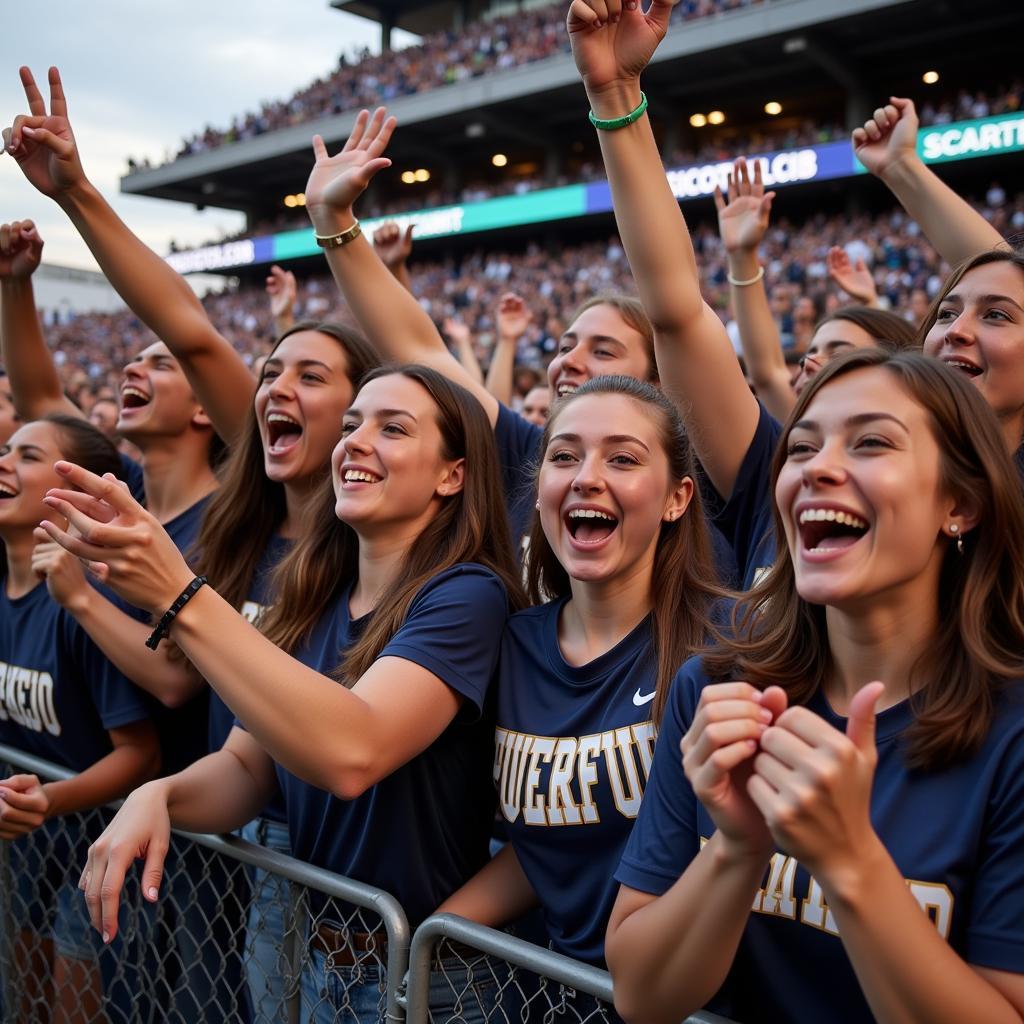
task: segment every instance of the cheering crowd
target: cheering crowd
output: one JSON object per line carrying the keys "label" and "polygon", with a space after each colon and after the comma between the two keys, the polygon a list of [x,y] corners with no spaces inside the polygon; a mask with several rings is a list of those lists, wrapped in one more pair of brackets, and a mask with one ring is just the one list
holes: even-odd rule
{"label": "cheering crowd", "polygon": [[[690,232],[667,184],[639,78],[670,25],[672,4],[573,0],[566,25],[611,187],[619,242],[569,257],[561,280],[538,249],[517,262],[492,256],[409,275],[406,236],[393,227],[368,240],[354,214],[397,126],[383,108],[363,113],[337,155],[315,136],[305,204],[338,294],[320,280],[301,297],[313,319],[292,321],[296,284],[276,269],[268,286],[280,332],[269,352],[239,337],[260,321],[239,295],[223,298],[232,330],[221,332],[186,283],[132,233],[90,183],[80,161],[58,72],[49,70],[49,102],[22,68],[28,109],[3,135],[27,182],[60,205],[152,341],[124,354],[114,431],[135,455],[119,449],[66,393],[32,297],[41,240],[27,221],[0,227],[0,325],[13,431],[0,451],[0,531],[5,553],[0,649],[5,674],[0,741],[77,771],[60,783],[21,774],[0,781],[0,827],[20,894],[42,889],[34,860],[50,829],[123,795],[128,800],[101,832],[78,829],[55,900],[21,925],[17,955],[35,970],[19,995],[32,1004],[48,958],[65,1020],[92,1019],[107,993],[93,950],[128,956],[122,888],[139,858],[144,899],[157,905],[173,893],[169,830],[242,834],[395,895],[414,927],[437,909],[500,927],[539,907],[553,949],[612,972],[616,1011],[628,1020],[677,1022],[703,1005],[739,1021],[1019,1021],[1024,1013],[1024,500],[1019,457],[1024,430],[1024,263],[994,226],[917,159],[914,103],[891,96],[851,138],[856,154],[900,204],[869,253],[829,248],[838,222],[784,254],[758,168],[737,160],[727,192],[715,194],[719,237]],[[310,929],[302,989],[305,1020],[333,1020],[342,1007],[362,1021],[380,1017],[381,983],[354,963],[369,937],[323,921]],[[270,1020],[283,995],[274,957],[282,937],[259,904],[276,898],[264,879],[243,924],[250,1019]],[[463,959],[439,962],[432,1014],[483,1020],[494,1001]],[[511,409],[519,347],[547,362],[537,418]],[[186,975],[175,1010],[211,981],[187,953],[202,916],[176,923]],[[494,331],[486,376],[472,338]],[[854,304],[827,303],[825,281],[834,280]],[[1020,206],[1003,195],[998,223],[1010,226]],[[324,319],[340,298],[348,320]]]}

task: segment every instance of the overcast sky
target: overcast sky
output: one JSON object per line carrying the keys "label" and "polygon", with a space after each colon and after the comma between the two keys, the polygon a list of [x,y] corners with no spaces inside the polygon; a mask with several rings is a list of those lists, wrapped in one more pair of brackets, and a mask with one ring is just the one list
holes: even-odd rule
{"label": "overcast sky", "polygon": [[[331,9],[327,0],[174,0],[173,4],[131,0],[0,0],[3,12],[0,34],[0,119],[5,127],[27,109],[17,70],[22,63],[31,67],[45,95],[47,68],[53,63],[61,69],[71,121],[88,176],[144,241],[163,255],[172,237],[181,245],[199,244],[243,226],[242,214],[208,208],[202,214],[187,204],[120,195],[118,184],[129,156],[160,162],[203,126],[228,127],[233,116],[257,108],[262,100],[284,98],[334,67],[340,54],[367,45],[376,50],[380,35],[377,25]],[[49,262],[95,269],[91,255],[55,204],[33,191],[9,155],[0,154],[0,221],[32,217],[46,242],[44,257]]]}

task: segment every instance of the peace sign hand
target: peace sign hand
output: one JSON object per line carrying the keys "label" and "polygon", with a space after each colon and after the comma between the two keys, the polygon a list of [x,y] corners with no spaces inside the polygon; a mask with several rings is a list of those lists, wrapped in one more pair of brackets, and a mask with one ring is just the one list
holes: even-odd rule
{"label": "peace sign hand", "polygon": [[349,139],[339,153],[331,157],[321,136],[313,137],[315,163],[305,188],[306,208],[318,234],[332,235],[342,228],[341,221],[352,221],[352,206],[378,172],[390,166],[391,160],[382,156],[397,123],[395,117],[388,117],[386,108],[379,107],[371,118],[367,110],[360,111]]}
{"label": "peace sign hand", "polygon": [[84,183],[86,179],[70,124],[67,118],[67,107],[59,72],[56,67],[49,68],[50,112],[46,112],[46,105],[29,68],[21,67],[20,74],[30,111],[30,115],[18,115],[10,128],[2,130],[6,150],[18,163],[25,176],[42,194],[55,198]]}

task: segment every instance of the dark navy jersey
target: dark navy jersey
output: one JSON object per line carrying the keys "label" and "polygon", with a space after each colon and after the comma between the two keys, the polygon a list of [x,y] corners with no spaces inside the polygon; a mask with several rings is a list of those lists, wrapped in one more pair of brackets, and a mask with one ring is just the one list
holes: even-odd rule
{"label": "dark navy jersey", "polygon": [[[386,890],[397,898],[415,926],[486,863],[495,802],[489,774],[492,758],[493,716],[483,714],[508,609],[505,587],[491,571],[474,564],[462,564],[439,574],[424,585],[410,606],[405,621],[379,655],[401,658],[428,669],[465,700],[459,713],[443,733],[420,754],[353,800],[343,801],[277,767],[278,779],[285,798],[292,849],[297,858]],[[349,614],[349,586],[344,588],[296,657],[321,673],[331,673],[364,630],[369,616],[353,621]]]}
{"label": "dark navy jersey", "polygon": [[[272,572],[291,547],[292,541],[275,534],[271,538],[256,568],[248,599],[243,604],[241,613],[251,624],[256,624],[269,600],[269,587]],[[211,752],[222,748],[235,722],[235,716],[212,687],[209,692],[209,726],[208,745]],[[277,793],[262,813],[262,817],[281,822],[286,821],[283,798]]]}
{"label": "dark navy jersey", "polygon": [[511,534],[517,551],[521,550],[522,540],[528,535],[535,502],[534,474],[541,454],[542,428],[530,422],[501,403],[494,429]]}
{"label": "dark navy jersey", "polygon": [[776,447],[782,435],[782,426],[759,402],[760,414],[755,433],[742,463],[732,493],[726,501],[721,501],[712,524],[719,529],[734,553],[738,578],[744,591],[753,587],[773,564],[776,552],[773,519],[774,496],[771,484],[771,466]]}
{"label": "dark navy jersey", "polygon": [[144,478],[141,465],[129,456],[119,452],[122,469],[120,479],[126,483],[133,498],[141,504],[145,505]]}
{"label": "dark navy jersey", "polygon": [[[995,721],[980,750],[971,757],[928,772],[908,770],[901,738],[913,720],[909,700],[877,715],[878,761],[871,798],[871,823],[921,907],[956,952],[973,965],[1020,973],[1024,968],[1024,684],[1016,684],[997,697]],[[758,890],[734,963],[711,1009],[742,1021],[865,1022],[873,1020],[819,885],[794,858],[776,852]],[[675,679],[655,755],[654,766],[642,809],[616,877],[631,888],[659,896],[674,884],[715,827],[697,800],[682,770],[679,743],[693,718],[701,690],[708,682],[699,659],[691,659]],[[834,713],[820,693],[808,705],[841,732],[847,721]]]}
{"label": "dark navy jersey", "polygon": [[0,583],[0,742],[81,773],[113,750],[108,731],[150,718],[150,702],[105,657],[81,626],[51,598],[44,582],[25,595],[14,600],[7,596],[5,579]]}
{"label": "dark navy jersey", "polygon": [[593,964],[603,964],[604,935],[617,888],[612,878],[639,810],[654,751],[656,733],[651,717],[657,670],[650,617],[646,618],[612,649],[583,666],[572,666],[563,659],[558,642],[558,620],[565,598],[513,614],[504,634],[499,664],[497,728],[493,774],[498,793],[499,814],[518,859],[541,904],[555,950]]}

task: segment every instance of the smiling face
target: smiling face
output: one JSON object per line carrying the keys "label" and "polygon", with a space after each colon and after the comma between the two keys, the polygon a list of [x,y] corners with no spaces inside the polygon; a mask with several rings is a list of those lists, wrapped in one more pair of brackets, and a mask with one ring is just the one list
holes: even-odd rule
{"label": "smiling face", "polygon": [[[967,271],[940,304],[935,322],[927,334],[924,344],[924,354],[938,358],[967,376],[1002,420],[1010,420],[1024,427],[1024,272],[1011,263],[1002,261],[982,265]],[[1019,439],[1023,430],[1018,430],[1015,435]]]}
{"label": "smiling face", "polygon": [[331,459],[337,518],[354,528],[362,539],[383,535],[417,536],[436,514],[446,497],[462,489],[463,459],[445,459],[443,439],[438,422],[438,410],[428,391],[419,383],[398,373],[375,378],[362,387],[343,417],[342,438]]}
{"label": "smiling face", "polygon": [[53,514],[42,501],[48,490],[66,485],[54,470],[54,463],[62,458],[59,429],[47,421],[36,421],[22,425],[0,449],[0,535],[8,536],[13,532],[31,532],[43,518],[52,518]]}
{"label": "smiling face", "polygon": [[329,462],[340,435],[342,417],[352,401],[353,388],[348,375],[348,360],[339,342],[330,336],[314,330],[297,332],[285,338],[266,361],[255,399],[255,409],[264,455],[266,477],[275,482],[303,482],[318,476]]}
{"label": "smiling face", "polygon": [[117,430],[122,436],[144,448],[149,439],[182,435],[194,426],[206,426],[207,422],[181,367],[163,342],[156,342],[143,350],[126,365],[122,373],[120,388],[121,411],[117,423]]}
{"label": "smiling face", "polygon": [[806,352],[794,383],[794,390],[798,396],[813,376],[836,357],[858,348],[877,348],[877,341],[868,331],[851,321],[839,319],[827,321],[816,331]]}
{"label": "smiling face", "polygon": [[651,368],[646,341],[640,332],[629,326],[615,307],[602,303],[584,310],[569,327],[561,339],[557,353],[548,366],[548,384],[552,398],[573,392],[589,379],[604,375],[621,375],[646,380],[650,378]]}
{"label": "smiling face", "polygon": [[542,529],[553,552],[572,580],[606,583],[642,572],[651,573],[662,522],[682,516],[692,495],[692,480],[672,481],[657,414],[646,405],[622,394],[582,395],[557,414],[538,478],[538,496]]}
{"label": "smiling face", "polygon": [[876,366],[849,372],[829,382],[812,400],[786,439],[788,454],[774,491],[784,526],[799,595],[812,604],[848,607],[905,589],[933,598],[937,592],[940,566],[950,539],[943,533],[951,522],[964,522],[955,515],[956,503],[941,487],[941,457],[928,412],[908,394],[892,373]]}

